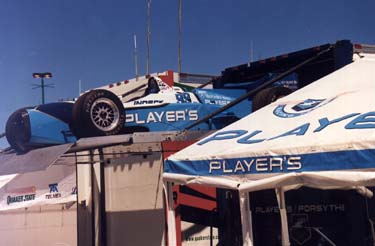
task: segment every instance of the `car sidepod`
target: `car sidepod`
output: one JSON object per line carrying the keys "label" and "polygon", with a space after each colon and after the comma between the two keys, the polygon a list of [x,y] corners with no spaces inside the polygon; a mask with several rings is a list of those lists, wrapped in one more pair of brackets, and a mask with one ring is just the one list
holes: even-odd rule
{"label": "car sidepod", "polygon": [[29,116],[31,137],[30,138],[30,145],[50,145],[67,143],[76,141],[76,138],[72,134],[69,126],[70,122],[73,103],[68,102],[64,103],[54,103],[42,105],[34,109],[28,109],[27,111]]}

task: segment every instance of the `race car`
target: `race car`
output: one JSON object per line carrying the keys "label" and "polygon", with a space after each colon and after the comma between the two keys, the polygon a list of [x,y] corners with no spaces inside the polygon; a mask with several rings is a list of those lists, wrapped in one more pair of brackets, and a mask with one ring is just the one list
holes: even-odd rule
{"label": "race car", "polygon": [[[25,152],[33,148],[73,142],[80,138],[121,134],[136,132],[159,131],[180,131],[189,125],[222,107],[245,93],[245,90],[225,89],[195,89],[191,92],[185,91],[181,88],[169,85],[157,77],[150,77],[145,85],[134,83],[134,89],[130,88],[123,93],[117,94],[110,90],[101,88],[92,90],[80,96],[77,100],[51,103],[30,107],[22,108],[14,112],[9,118],[6,124],[6,137],[12,148],[18,152]],[[219,129],[243,117],[251,112],[251,101],[247,100],[230,108],[207,121],[196,126],[190,130],[202,130]],[[139,88],[144,88],[141,95]]]}

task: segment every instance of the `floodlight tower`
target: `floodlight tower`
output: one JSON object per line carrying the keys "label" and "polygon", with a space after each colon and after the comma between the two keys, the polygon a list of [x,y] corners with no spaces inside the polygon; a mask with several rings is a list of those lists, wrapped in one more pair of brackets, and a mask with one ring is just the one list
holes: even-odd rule
{"label": "floodlight tower", "polygon": [[45,90],[44,92],[45,87],[48,87],[53,88],[53,84],[46,84],[44,83],[44,79],[48,79],[52,77],[52,73],[48,72],[44,72],[46,73],[33,73],[33,78],[40,78],[41,80],[41,84],[33,84],[33,89],[40,88],[42,89],[42,104],[45,104]]}

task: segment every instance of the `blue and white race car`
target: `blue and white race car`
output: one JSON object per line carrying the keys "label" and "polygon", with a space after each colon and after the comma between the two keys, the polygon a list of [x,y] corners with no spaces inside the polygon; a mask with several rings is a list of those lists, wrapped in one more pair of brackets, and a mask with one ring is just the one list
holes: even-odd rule
{"label": "blue and white race car", "polygon": [[[170,86],[157,77],[152,77],[145,83],[138,86],[135,82],[135,89],[131,89],[118,93],[105,89],[94,89],[82,95],[75,101],[58,102],[20,109],[14,112],[9,118],[6,125],[6,137],[12,148],[19,152],[24,152],[37,147],[73,142],[80,138],[150,131],[180,131],[189,125],[222,107],[245,93],[245,90],[223,89],[196,89],[191,92],[186,92],[178,87]],[[227,110],[207,121],[196,126],[191,130],[202,130],[219,129],[250,113],[251,109],[251,103],[248,99]]]}

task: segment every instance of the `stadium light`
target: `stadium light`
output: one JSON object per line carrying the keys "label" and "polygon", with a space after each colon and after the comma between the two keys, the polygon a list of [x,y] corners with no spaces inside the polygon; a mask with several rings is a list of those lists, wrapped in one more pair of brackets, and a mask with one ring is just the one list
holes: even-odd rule
{"label": "stadium light", "polygon": [[40,88],[42,89],[42,104],[46,103],[45,102],[45,93],[44,91],[45,87],[49,87],[53,88],[53,84],[46,84],[44,83],[44,79],[47,79],[52,78],[52,73],[48,72],[44,72],[46,73],[34,73],[32,74],[33,78],[41,79],[41,84],[32,84],[34,85],[33,89]]}

